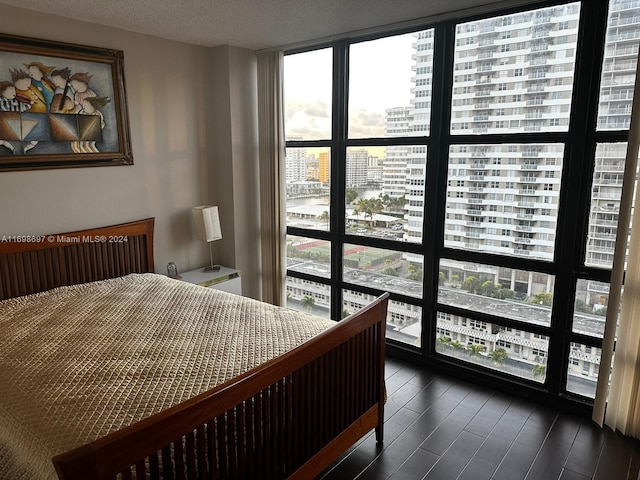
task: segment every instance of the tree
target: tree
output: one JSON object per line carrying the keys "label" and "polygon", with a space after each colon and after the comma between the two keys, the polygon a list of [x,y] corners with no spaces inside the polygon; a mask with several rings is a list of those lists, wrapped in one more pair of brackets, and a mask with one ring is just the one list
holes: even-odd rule
{"label": "tree", "polygon": [[318,218],[321,222],[326,223],[328,224],[330,217],[329,213],[326,209],[322,214],[318,216]]}
{"label": "tree", "polygon": [[467,276],[463,282],[462,287],[465,290],[471,293],[477,293],[481,286],[482,285],[481,280],[474,276]]}
{"label": "tree", "polygon": [[537,304],[549,306],[553,305],[552,304],[553,298],[553,294],[554,293],[550,292],[543,291],[538,293],[533,296],[531,302]]}
{"label": "tree", "polygon": [[485,346],[478,344],[471,344],[466,347],[468,352],[469,352],[470,357],[476,357],[482,352],[485,350]]}
{"label": "tree", "polygon": [[489,280],[487,280],[481,284],[481,290],[480,288],[481,293],[485,296],[493,297],[498,289],[498,288],[502,286],[500,284],[496,284],[493,282]]}
{"label": "tree", "polygon": [[304,296],[300,302],[300,303],[302,307],[307,309],[310,311],[312,310],[315,304],[315,300],[313,297],[309,296]]}
{"label": "tree", "polygon": [[383,210],[383,204],[381,198],[359,198],[356,207],[360,213],[364,213],[366,219],[368,216],[373,221],[373,215],[379,213]]}
{"label": "tree", "polygon": [[450,347],[451,343],[451,338],[446,336],[439,336],[437,340],[439,346],[445,349]]}
{"label": "tree", "polygon": [[440,271],[439,273],[438,280],[438,284],[440,285],[444,285],[446,278],[444,272]]}
{"label": "tree", "polygon": [[400,196],[402,197],[397,197],[391,198],[391,200],[389,204],[389,210],[396,211],[404,211],[406,203],[405,196]]}
{"label": "tree", "polygon": [[359,218],[360,214],[362,213],[360,209],[357,206],[353,209],[352,214],[358,218]]}
{"label": "tree", "polygon": [[489,353],[489,356],[495,365],[497,366],[501,365],[503,361],[507,358],[508,358],[508,354],[506,350],[503,348],[498,348]]}
{"label": "tree", "polygon": [[534,378],[539,378],[544,379],[546,375],[546,366],[541,364],[536,364],[532,369],[532,371]]}
{"label": "tree", "polygon": [[411,263],[408,267],[408,273],[406,277],[407,279],[417,281],[421,281],[423,277],[423,272],[421,268],[419,268],[412,264]]}
{"label": "tree", "polygon": [[509,289],[503,288],[501,288],[496,292],[495,297],[499,299],[511,299],[515,297],[515,292]]}
{"label": "tree", "polygon": [[397,271],[392,267],[386,267],[382,272],[384,275],[393,276],[397,277],[398,275]]}
{"label": "tree", "polygon": [[352,203],[358,196],[358,191],[354,188],[351,187],[346,189],[345,196],[347,206],[348,205]]}
{"label": "tree", "polygon": [[458,340],[450,342],[450,345],[454,352],[454,354],[457,354],[463,347],[463,346]]}
{"label": "tree", "polygon": [[389,209],[389,206],[391,202],[391,197],[387,194],[380,193],[378,196],[378,199],[380,199],[382,203],[384,209],[387,210]]}

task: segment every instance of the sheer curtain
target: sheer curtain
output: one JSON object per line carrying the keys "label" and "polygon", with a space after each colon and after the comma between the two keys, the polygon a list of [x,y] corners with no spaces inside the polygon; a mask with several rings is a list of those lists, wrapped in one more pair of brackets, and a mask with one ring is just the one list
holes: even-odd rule
{"label": "sheer curtain", "polygon": [[[610,285],[609,306],[607,314],[593,418],[600,425],[604,423],[613,429],[630,436],[640,439],[640,398],[639,394],[640,372],[640,202],[634,198],[634,186],[636,179],[637,163],[640,141],[640,61],[638,63],[627,151],[613,267]],[[627,244],[629,221],[633,210],[633,227],[629,243]],[[620,316],[617,339],[614,343],[618,313],[620,304]],[[627,246],[629,251],[626,275],[624,269]],[[624,295],[620,294],[624,277]],[[608,389],[610,376],[611,384]]]}
{"label": "sheer curtain", "polygon": [[285,298],[284,283],[285,261],[286,227],[284,199],[284,169],[285,165],[284,136],[284,106],[282,85],[283,71],[283,54],[279,51],[258,53],[258,126],[260,173],[260,202],[262,273],[262,300],[277,305],[284,305]]}
{"label": "sheer curtain", "polygon": [[286,228],[285,207],[285,184],[284,180],[285,166],[284,134],[283,71],[283,55],[281,50],[257,53],[258,83],[258,113],[259,135],[261,241],[261,270],[262,300],[277,305],[284,305],[285,299],[284,274],[286,270],[285,261]]}

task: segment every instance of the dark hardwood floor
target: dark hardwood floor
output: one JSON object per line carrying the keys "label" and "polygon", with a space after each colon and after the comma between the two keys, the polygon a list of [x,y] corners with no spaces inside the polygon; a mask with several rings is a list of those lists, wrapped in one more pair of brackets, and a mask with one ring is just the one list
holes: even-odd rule
{"label": "dark hardwood floor", "polygon": [[640,466],[640,443],[606,429],[601,429],[590,420],[553,410],[529,401],[441,375],[404,361],[388,358],[386,365],[386,380],[388,399],[385,408],[384,444],[377,445],[373,433],[361,440],[318,478],[324,480],[358,479],[363,480],[454,480],[553,480],[612,480],[637,479]]}

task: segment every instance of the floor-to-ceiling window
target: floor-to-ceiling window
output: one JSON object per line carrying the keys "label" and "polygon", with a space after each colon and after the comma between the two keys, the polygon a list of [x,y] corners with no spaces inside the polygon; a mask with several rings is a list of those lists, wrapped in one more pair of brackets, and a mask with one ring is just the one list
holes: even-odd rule
{"label": "floor-to-ceiling window", "polygon": [[612,0],[605,2],[555,2],[425,25],[419,28],[366,37],[348,38],[300,51],[289,51],[285,57],[285,107],[287,206],[287,305],[337,319],[352,313],[381,292],[391,292],[387,333],[390,347],[417,355],[433,364],[516,386],[532,393],[571,400],[588,408],[594,395],[607,302],[640,32],[640,0]]}

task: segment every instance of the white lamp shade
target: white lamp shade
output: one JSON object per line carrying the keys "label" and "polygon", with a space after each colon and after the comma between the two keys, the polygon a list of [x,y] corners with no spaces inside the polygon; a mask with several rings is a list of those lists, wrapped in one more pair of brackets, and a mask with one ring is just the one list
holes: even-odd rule
{"label": "white lamp shade", "polygon": [[197,239],[205,242],[209,242],[222,239],[221,227],[219,218],[218,207],[216,206],[203,205],[203,206],[194,207],[192,211],[195,227]]}

